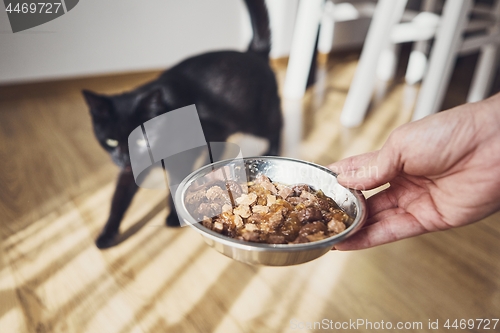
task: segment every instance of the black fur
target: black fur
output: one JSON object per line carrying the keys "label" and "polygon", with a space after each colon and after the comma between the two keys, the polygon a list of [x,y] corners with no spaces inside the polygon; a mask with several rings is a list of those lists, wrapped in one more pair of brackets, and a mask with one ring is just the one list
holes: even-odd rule
{"label": "black fur", "polygon": [[[110,216],[95,244],[100,248],[106,248],[114,245],[121,221],[137,189],[131,170],[128,149],[128,137],[132,130],[151,118],[172,110],[192,104],[196,105],[207,142],[223,142],[232,134],[239,132],[249,133],[269,140],[269,148],[268,155],[278,155],[279,151],[282,117],[276,81],[269,64],[270,39],[268,14],[263,0],[245,0],[250,14],[254,35],[247,52],[224,51],[207,53],[187,59],[163,73],[158,79],[124,94],[106,96],[87,91],[82,92],[90,109],[95,134],[99,142],[110,154],[114,162],[122,168],[113,198]],[[179,222],[170,197],[171,212],[167,219],[167,225],[178,226]],[[116,140],[117,147],[110,147],[108,139]]]}

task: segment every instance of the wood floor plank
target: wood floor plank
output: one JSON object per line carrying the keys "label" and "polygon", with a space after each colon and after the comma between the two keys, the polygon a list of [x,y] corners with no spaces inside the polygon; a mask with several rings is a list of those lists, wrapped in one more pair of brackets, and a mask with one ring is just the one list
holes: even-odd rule
{"label": "wood floor plank", "polygon": [[11,273],[11,269],[4,260],[3,247],[0,247],[0,327],[7,328],[10,332],[21,333],[28,332],[24,318],[23,307],[19,300],[17,292],[17,285]]}

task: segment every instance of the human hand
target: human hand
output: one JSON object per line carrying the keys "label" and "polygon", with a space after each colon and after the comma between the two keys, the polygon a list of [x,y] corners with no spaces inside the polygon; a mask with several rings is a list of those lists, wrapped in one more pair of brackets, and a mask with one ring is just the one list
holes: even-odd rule
{"label": "human hand", "polygon": [[330,165],[330,169],[338,174],[338,182],[344,186],[367,191],[389,182],[390,187],[367,199],[369,215],[365,226],[350,238],[335,247],[339,250],[350,250],[367,248],[430,232],[462,226],[478,221],[500,209],[500,93],[487,100],[472,104],[466,104],[399,127],[393,132],[380,150],[348,158]]}

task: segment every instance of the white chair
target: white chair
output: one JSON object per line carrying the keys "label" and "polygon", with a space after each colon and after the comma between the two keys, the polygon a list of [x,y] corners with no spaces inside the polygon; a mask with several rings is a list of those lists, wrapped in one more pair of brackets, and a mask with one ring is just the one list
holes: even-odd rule
{"label": "white chair", "polygon": [[[429,40],[421,40],[415,42],[409,57],[407,69],[405,75],[405,79],[406,83],[412,85],[420,82],[425,74],[427,68],[428,62],[427,56],[429,51]],[[419,15],[425,14],[426,16],[422,21],[422,25],[430,26],[433,23],[427,21],[431,20],[435,20],[437,16],[430,16],[427,14],[433,13],[436,9],[436,0],[422,0],[422,13]]]}
{"label": "white chair", "polygon": [[493,81],[495,72],[498,65],[498,45],[500,41],[500,0],[497,0],[496,6],[493,12],[488,12],[493,14],[493,18],[496,19],[495,23],[489,30],[487,36],[481,37],[484,39],[474,42],[475,40],[465,41],[460,51],[463,53],[467,52],[468,44],[479,44],[483,45],[480,52],[480,57],[474,75],[467,99],[468,102],[475,102],[486,98],[491,88]]}
{"label": "white chair", "polygon": [[[490,87],[497,61],[497,43],[499,42],[500,0],[497,0],[494,10],[490,11],[493,24],[482,20],[478,23],[469,22],[468,17],[473,9],[472,0],[446,0],[441,17],[437,19],[430,19],[432,14],[428,13],[426,18],[419,14],[409,23],[397,24],[403,14],[406,0],[379,0],[375,12],[353,81],[346,100],[341,116],[341,123],[347,127],[355,127],[362,123],[374,89],[376,79],[377,67],[379,76],[390,78],[395,67],[396,58],[394,49],[392,45],[406,41],[425,41],[435,36],[435,41],[431,52],[428,69],[418,96],[415,110],[413,116],[414,120],[436,112],[441,104],[452,72],[452,66],[457,55],[481,49],[481,57],[469,96],[469,101],[481,99],[485,97]],[[417,82],[424,72],[426,59],[420,59],[414,57],[412,66],[417,68],[416,74],[410,67],[405,78],[412,83]],[[463,40],[463,34],[466,30],[483,28],[490,24],[488,34]],[[421,64],[414,65],[417,60]],[[488,13],[485,9],[481,11]]]}
{"label": "white chair", "polygon": [[325,2],[321,19],[317,52],[326,55],[331,52],[334,38],[335,24],[342,22],[360,20],[366,18],[370,18],[373,16],[375,9],[375,2],[355,2],[357,3],[343,2],[335,3],[331,0]]}
{"label": "white chair", "polygon": [[424,78],[412,119],[416,120],[437,112],[442,102],[451,76],[454,62],[457,56],[462,55],[480,50],[480,58],[476,68],[474,76],[467,100],[472,102],[484,99],[488,94],[498,64],[497,51],[500,40],[500,0],[498,0],[488,13],[492,23],[486,34],[465,38],[463,35],[469,22],[468,15],[473,9],[473,0],[448,0],[443,9],[442,25],[438,32],[429,62],[429,70]]}
{"label": "white chair", "polygon": [[369,1],[356,3],[342,2],[334,4],[332,0],[300,0],[297,12],[297,15],[284,85],[283,94],[286,99],[301,99],[305,93],[311,62],[315,52],[315,44],[318,33],[318,28],[321,26],[318,43],[318,51],[325,54],[329,53],[332,47],[335,22],[341,22],[350,21],[372,16],[375,8],[375,4]]}
{"label": "white chair", "polygon": [[[318,45],[317,49],[320,54],[327,54],[331,51],[334,37],[335,24],[341,22],[360,20],[366,18],[371,18],[374,14],[376,6],[375,2],[371,1],[357,1],[352,3],[347,0],[326,0],[301,0],[299,3],[287,70],[284,87],[284,97],[290,99],[298,99],[302,98],[305,92],[312,58],[315,52],[314,46],[316,37],[318,32],[318,26],[320,27]],[[405,12],[402,18],[408,20],[415,16],[415,13]]]}

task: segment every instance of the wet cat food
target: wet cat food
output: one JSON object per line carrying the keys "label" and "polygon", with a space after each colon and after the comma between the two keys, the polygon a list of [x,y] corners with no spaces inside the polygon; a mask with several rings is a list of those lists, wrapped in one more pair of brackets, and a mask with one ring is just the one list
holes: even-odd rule
{"label": "wet cat food", "polygon": [[186,205],[193,215],[201,221],[204,227],[226,236],[245,241],[274,244],[292,244],[312,242],[324,239],[342,232],[352,223],[352,218],[348,215],[336,204],[334,200],[326,196],[322,191],[318,191],[305,184],[287,185],[273,182],[264,175],[259,175],[254,181],[248,183],[248,191],[244,191],[236,182],[216,182],[208,184],[197,190],[188,192],[186,198]]}

